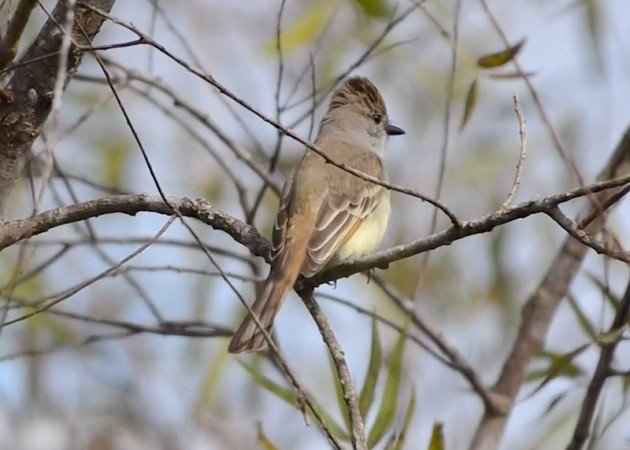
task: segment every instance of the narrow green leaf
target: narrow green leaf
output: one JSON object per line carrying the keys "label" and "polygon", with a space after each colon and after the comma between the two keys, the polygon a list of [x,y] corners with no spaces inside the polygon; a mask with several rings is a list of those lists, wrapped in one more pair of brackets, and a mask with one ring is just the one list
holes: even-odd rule
{"label": "narrow green leaf", "polygon": [[531,71],[527,72],[515,72],[497,73],[487,75],[491,78],[501,80],[508,80],[519,79],[525,77],[532,77],[537,74],[534,72]]}
{"label": "narrow green leaf", "polygon": [[389,13],[386,2],[382,0],[353,0],[356,5],[357,3],[366,15],[375,18],[383,18],[388,17]]}
{"label": "narrow green leaf", "polygon": [[598,338],[598,334],[595,328],[579,306],[575,297],[569,294],[567,295],[567,299],[576,316],[581,327],[592,340],[594,342],[596,342]]}
{"label": "narrow green leaf", "polygon": [[597,338],[597,343],[601,345],[609,345],[614,343],[620,340],[626,328],[626,325],[623,325],[618,328],[607,332],[602,332]]}
{"label": "narrow green leaf", "polygon": [[375,390],[382,361],[382,348],[380,342],[380,338],[375,318],[373,316],[372,321],[372,331],[370,355],[370,359],[365,379],[360,393],[359,402],[359,406],[362,417],[365,419],[373,403]]}
{"label": "narrow green leaf", "polygon": [[468,90],[465,102],[464,112],[460,126],[460,131],[462,131],[470,118],[475,107],[477,102],[477,86],[478,80],[474,80],[471,84]]}
{"label": "narrow green leaf", "polygon": [[406,437],[411,420],[415,411],[416,399],[415,389],[412,389],[411,397],[404,416],[402,428],[398,436],[396,443],[392,448],[392,450],[402,450],[404,443],[405,437]]}
{"label": "narrow green leaf", "polygon": [[513,46],[505,50],[480,57],[477,61],[477,65],[482,68],[492,68],[499,67],[507,63],[513,59],[518,53],[521,49],[525,41],[521,40],[520,42]]}
{"label": "narrow green leaf", "polygon": [[443,424],[437,421],[434,425],[430,442],[427,450],[444,450]]}
{"label": "narrow green leaf", "polygon": [[567,391],[563,391],[552,398],[552,399],[547,406],[542,416],[544,417],[552,411],[560,402],[562,400],[566,397],[569,392]]}
{"label": "narrow green leaf", "polygon": [[548,383],[554,379],[560,377],[574,378],[583,374],[583,370],[573,362],[575,358],[590,346],[590,344],[585,344],[565,354],[561,354],[556,352],[541,352],[540,356],[550,360],[550,364],[546,369],[538,371],[534,371],[527,376],[528,381],[536,379],[543,378],[542,382],[525,398],[529,398],[534,395],[544,387]]}
{"label": "narrow green leaf", "polygon": [[298,399],[297,396],[293,390],[286,388],[280,385],[262,374],[252,365],[241,360],[237,360],[240,365],[251,375],[256,383],[286,402],[292,405],[296,404]]}
{"label": "narrow green leaf", "polygon": [[399,337],[390,356],[388,367],[387,376],[379,410],[377,416],[368,436],[368,447],[372,448],[381,440],[389,428],[395,416],[398,402],[398,397],[402,372],[402,366],[404,349],[407,333],[407,325]]}
{"label": "narrow green leaf", "polygon": [[257,422],[257,439],[263,450],[278,450],[278,448],[269,441],[264,432],[261,422]]}
{"label": "narrow green leaf", "polygon": [[[240,365],[252,376],[255,382],[284,401],[293,406],[297,404],[298,399],[296,394],[291,390],[280,385],[262,374],[252,365],[241,360],[237,360]],[[330,414],[329,414],[313,400],[310,400],[314,408],[325,424],[334,436],[349,443],[350,438],[343,428],[337,424]],[[313,420],[312,412],[307,408],[307,415]]]}

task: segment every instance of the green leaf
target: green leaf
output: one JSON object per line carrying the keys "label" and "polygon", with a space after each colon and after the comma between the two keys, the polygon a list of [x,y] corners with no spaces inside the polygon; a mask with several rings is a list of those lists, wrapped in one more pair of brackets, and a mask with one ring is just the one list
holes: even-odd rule
{"label": "green leaf", "polygon": [[475,107],[477,102],[477,84],[478,80],[474,80],[469,87],[465,102],[464,112],[460,126],[460,131],[462,131],[470,118]]}
{"label": "green leaf", "polygon": [[567,295],[567,299],[570,305],[577,317],[579,323],[581,327],[592,340],[595,343],[598,339],[598,334],[595,328],[579,306],[576,299],[571,295]]}
{"label": "green leaf", "polygon": [[[256,383],[289,404],[293,406],[297,404],[298,398],[292,389],[285,388],[262,374],[252,365],[241,360],[237,360],[240,365],[250,374]],[[350,442],[350,437],[336,422],[326,411],[313,400],[310,400],[317,413],[322,419],[326,426],[334,436],[347,442]],[[309,418],[313,419],[313,414],[307,407],[306,412]]]}
{"label": "green leaf", "polygon": [[443,424],[437,421],[434,425],[430,442],[427,450],[444,450]]}
{"label": "green leaf", "polygon": [[257,439],[263,450],[278,450],[276,446],[271,443],[266,436],[263,429],[262,424],[263,423],[259,422],[257,424]]}
{"label": "green leaf", "polygon": [[[282,51],[285,56],[302,48],[310,45],[319,35],[324,30],[335,11],[335,2],[329,1],[321,1],[319,2],[313,2],[313,6],[286,28],[281,35],[281,45]],[[271,55],[275,55],[277,44],[275,37],[273,40],[265,45],[265,52]]]}
{"label": "green leaf", "polygon": [[556,352],[541,352],[537,357],[541,357],[549,360],[550,364],[546,369],[532,372],[527,377],[528,381],[543,378],[540,384],[532,391],[527,398],[529,398],[538,392],[549,382],[556,378],[561,377],[574,378],[583,374],[583,370],[572,362],[575,358],[590,346],[590,344],[585,344],[565,354],[561,354]]}
{"label": "green leaf", "polygon": [[619,341],[623,335],[627,325],[623,325],[618,328],[606,332],[602,332],[597,338],[598,344],[603,345],[609,345]]}
{"label": "green leaf", "polygon": [[525,41],[521,40],[520,42],[513,46],[505,50],[480,57],[477,61],[477,65],[482,68],[492,68],[499,67],[506,64],[514,58],[518,53],[521,49]]}
{"label": "green leaf", "polygon": [[252,365],[241,360],[237,360],[240,365],[251,375],[256,383],[286,402],[292,405],[296,404],[298,399],[297,396],[293,390],[285,388],[262,374]]}
{"label": "green leaf", "polygon": [[120,187],[124,179],[125,170],[128,165],[130,154],[129,149],[125,141],[118,139],[111,139],[101,143],[100,154],[102,158],[101,165],[101,173],[105,184],[114,187]]}
{"label": "green leaf", "polygon": [[365,419],[373,403],[376,385],[382,361],[382,349],[375,317],[372,317],[372,335],[371,342],[370,359],[365,379],[360,393],[359,402],[359,407],[362,417]]}
{"label": "green leaf", "polygon": [[416,399],[415,389],[412,389],[411,397],[404,416],[403,425],[396,442],[392,449],[393,450],[402,450],[404,443],[405,437],[406,437],[411,420],[415,411]]}
{"label": "green leaf", "polygon": [[199,414],[206,410],[210,409],[214,394],[220,385],[220,380],[227,367],[227,363],[229,359],[229,353],[225,351],[221,352],[218,352],[213,360],[208,367],[201,383],[201,388],[195,410],[197,414]]}
{"label": "green leaf", "polygon": [[404,346],[406,340],[408,324],[399,337],[390,356],[388,367],[387,376],[379,410],[377,416],[368,436],[368,447],[372,448],[380,441],[388,430],[395,416],[398,402],[398,397],[402,372],[402,364],[403,360]]}
{"label": "green leaf", "polygon": [[374,18],[384,18],[389,16],[389,11],[386,2],[382,0],[351,0],[355,3],[360,6],[363,12],[368,16]]}

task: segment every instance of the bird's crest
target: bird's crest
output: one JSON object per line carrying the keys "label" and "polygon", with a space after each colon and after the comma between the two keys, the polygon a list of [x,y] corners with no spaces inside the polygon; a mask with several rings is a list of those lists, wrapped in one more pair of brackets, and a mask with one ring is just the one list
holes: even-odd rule
{"label": "bird's crest", "polygon": [[352,77],[345,81],[343,85],[336,90],[333,95],[330,104],[329,111],[351,104],[365,104],[372,112],[383,115],[387,113],[384,101],[374,84],[364,77]]}

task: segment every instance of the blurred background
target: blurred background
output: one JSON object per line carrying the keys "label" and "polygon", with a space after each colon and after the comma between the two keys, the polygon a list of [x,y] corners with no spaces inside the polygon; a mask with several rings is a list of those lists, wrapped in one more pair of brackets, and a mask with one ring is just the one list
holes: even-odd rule
{"label": "blurred background", "polygon": [[[371,78],[387,102],[390,118],[408,133],[390,140],[386,161],[392,182],[435,196],[444,144],[446,112],[450,113],[443,185],[440,197],[461,219],[474,219],[498,210],[512,187],[520,142],[512,95],[518,94],[527,123],[527,157],[515,203],[565,191],[580,185],[560,156],[529,92],[510,63],[489,70],[478,67],[477,58],[506,48],[478,2],[464,2],[458,15],[455,1],[426,1],[423,10],[410,2],[342,0],[287,0],[281,17],[281,65],[277,42],[280,1],[117,1],[112,14],[143,31],[194,67],[209,74],[249,104],[312,140],[328,99],[311,115],[313,84],[322,97],[335,79],[348,71]],[[0,449],[264,449],[260,432],[279,449],[322,449],[329,445],[314,424],[306,425],[300,411],[260,385],[238,361],[286,388],[290,387],[268,359],[256,355],[234,356],[226,353],[227,339],[179,337],[141,333],[131,336],[119,328],[51,313],[5,327],[0,336]],[[276,148],[280,149],[278,168],[271,176],[279,185],[303,153],[302,147],[219,93],[208,84],[148,45],[102,52],[166,195],[206,198],[219,209],[245,220],[244,204],[251,208],[264,182],[233,152],[236,148],[266,168]],[[489,5],[512,45],[525,40],[518,58],[528,73],[565,148],[587,183],[594,179],[630,122],[630,5],[624,0],[490,1]],[[536,215],[433,251],[425,264],[423,254],[395,263],[379,274],[415,303],[418,314],[442,332],[478,372],[484,383],[493,383],[513,341],[522,306],[552,261],[566,234],[546,216]],[[183,227],[176,221],[159,241],[127,264],[125,270],[90,285],[53,309],[89,317],[153,325],[159,320],[207,322],[233,328],[245,310]],[[50,182],[39,211],[119,192],[156,194],[155,185],[94,58],[88,55],[68,88],[55,124],[50,124],[32,150],[37,157],[53,148],[58,175]],[[94,276],[131,253],[164,225],[166,217],[142,212],[136,216],[111,215],[56,229],[0,253],[0,279],[3,298],[30,301],[51,297]],[[592,342],[570,303],[564,300],[549,332],[546,351],[531,367],[531,380],[523,387],[500,448],[509,449],[558,449],[566,444],[599,353],[596,345],[587,346],[571,359],[561,357]],[[394,430],[400,429],[412,390],[417,402],[404,448],[427,448],[434,424],[443,423],[446,449],[466,449],[483,410],[481,402],[461,377],[412,342],[406,344]],[[290,295],[276,322],[277,338],[289,365],[305,387],[337,422],[342,424],[327,351],[313,321],[295,294]],[[573,302],[598,330],[606,330],[613,315],[609,299],[622,294],[628,275],[627,266],[590,252],[570,289]],[[371,318],[337,302],[318,297],[345,352],[355,383],[362,385],[370,358]],[[190,225],[197,231],[246,300],[254,296],[254,281],[267,274],[266,264],[227,236],[189,219]],[[598,406],[597,450],[630,447],[628,377],[610,380]],[[393,216],[382,249],[430,235],[433,207],[416,199],[393,193]],[[405,318],[376,285],[357,275],[317,291],[355,303],[402,326]],[[13,192],[5,220],[29,216],[40,179],[25,177]],[[627,249],[630,245],[630,205],[625,199],[610,216],[607,229]],[[277,208],[277,195],[267,189],[253,223],[267,237]],[[375,401],[380,402],[390,353],[399,333],[379,324],[384,361]],[[95,44],[112,44],[136,39],[132,32],[106,22]],[[36,7],[21,46],[27,47],[47,18],[44,10]],[[453,45],[458,48],[451,103],[447,105]],[[630,359],[630,345],[622,341],[615,358],[622,363]],[[584,201],[563,205],[563,211],[573,218]],[[468,119],[463,123],[468,95],[476,79],[476,101],[468,101]],[[438,213],[436,230],[449,227],[448,219]],[[5,2],[1,21],[6,21],[12,5]],[[368,428],[378,414],[376,405],[368,416]],[[16,286],[10,281],[31,274]],[[9,319],[25,311],[9,310]],[[41,2],[50,11],[56,2]],[[458,23],[457,44],[452,29]]]}

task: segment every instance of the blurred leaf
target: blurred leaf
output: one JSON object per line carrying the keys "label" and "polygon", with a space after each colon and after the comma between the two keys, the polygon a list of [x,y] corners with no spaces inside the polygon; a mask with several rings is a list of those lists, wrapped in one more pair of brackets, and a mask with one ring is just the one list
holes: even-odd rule
{"label": "blurred leaf", "polygon": [[542,389],[546,384],[556,378],[561,377],[574,378],[583,374],[583,370],[572,361],[580,354],[591,345],[585,344],[565,354],[554,352],[545,351],[536,356],[539,358],[544,358],[550,361],[549,366],[545,369],[531,372],[528,376],[526,380],[531,381],[542,378],[541,383],[526,397],[528,398],[532,396]]}
{"label": "blurred leaf", "polygon": [[564,399],[569,392],[568,391],[564,391],[554,396],[547,406],[547,407],[543,413],[543,417],[550,413],[560,402],[560,401]]}
{"label": "blurred leaf", "polygon": [[502,80],[503,79],[511,80],[512,79],[519,79],[523,77],[524,76],[528,77],[532,77],[536,75],[536,73],[531,71],[527,72],[511,72],[491,74],[488,75],[490,78]]}
{"label": "blurred leaf", "polygon": [[129,159],[130,153],[125,141],[118,139],[112,139],[101,143],[100,148],[100,154],[102,158],[101,168],[103,176],[103,181],[106,185],[114,187],[120,187],[122,183],[125,169]]}
{"label": "blurred leaf", "polygon": [[[600,280],[596,275],[587,271],[586,274],[589,279],[598,287],[600,291],[608,301],[613,310],[616,310],[619,306],[621,300],[618,296],[611,292],[609,288],[604,281]],[[630,326],[630,318],[629,316],[626,322]]]}
{"label": "blurred leaf", "polygon": [[599,1],[591,0],[585,0],[586,8],[585,10],[586,14],[586,20],[593,51],[596,63],[596,68],[601,72],[603,68],[601,49],[601,27],[602,22],[601,18],[602,14],[600,10],[601,6]]}
{"label": "blurred leaf", "polygon": [[411,420],[415,411],[416,399],[415,389],[412,388],[411,397],[404,416],[402,428],[397,438],[395,444],[391,448],[391,450],[402,450]]}
{"label": "blurred leaf", "polygon": [[427,450],[444,450],[443,424],[437,421],[434,425],[430,442]]}
{"label": "blurred leaf", "polygon": [[[47,314],[39,314],[29,319],[29,321],[35,329],[36,327],[38,331],[45,331],[54,338],[56,344],[67,343],[75,341],[76,337],[76,333],[68,323],[68,322]],[[32,308],[27,308],[27,311],[32,311]]]}
{"label": "blurred leaf", "polygon": [[[298,401],[296,393],[291,389],[285,388],[262,374],[252,365],[241,360],[237,360],[240,365],[251,375],[255,382],[290,405],[295,407]],[[311,400],[315,409],[333,435],[338,438],[348,442],[350,441],[350,437],[336,422],[326,411],[313,400]],[[313,420],[312,412],[306,407],[307,415]]]}
{"label": "blurred leaf", "polygon": [[[324,29],[333,15],[335,8],[335,2],[327,1],[314,2],[312,7],[290,25],[283,30],[281,37],[281,45],[283,54],[287,55],[297,50],[310,45]],[[265,45],[265,52],[271,55],[275,55],[277,44],[275,37]]]}
{"label": "blurred leaf", "polygon": [[388,17],[389,13],[386,2],[383,0],[351,0],[359,6],[367,16],[375,18],[384,18]]}
{"label": "blurred leaf", "polygon": [[225,371],[229,359],[227,351],[217,351],[215,357],[209,365],[202,381],[201,389],[195,409],[197,414],[210,407],[212,398],[220,384],[220,377]]}
{"label": "blurred leaf", "polygon": [[499,52],[494,53],[480,57],[477,61],[477,65],[482,68],[492,68],[499,67],[506,64],[514,58],[518,53],[521,49],[525,41],[521,40],[520,42],[509,48]]}
{"label": "blurred leaf", "polygon": [[[263,429],[262,424],[260,421],[257,424],[257,438],[263,450],[278,450],[276,446],[271,443],[266,436]],[[224,352],[222,353],[226,353],[228,352]]]}
{"label": "blurred leaf", "polygon": [[623,325],[616,329],[609,331],[600,333],[597,339],[597,343],[601,345],[609,345],[614,343],[620,340],[627,326]]}
{"label": "blurred leaf", "polygon": [[292,405],[296,405],[298,399],[296,394],[292,389],[288,389],[282,386],[263,375],[252,365],[245,362],[239,359],[238,362],[253,378],[256,383],[281,399]]}
{"label": "blurred leaf", "polygon": [[469,87],[465,102],[464,112],[460,126],[460,131],[462,131],[470,118],[475,107],[477,102],[477,81],[479,80],[474,80]]}
{"label": "blurred leaf", "polygon": [[365,379],[360,393],[359,402],[359,406],[362,417],[365,419],[373,403],[376,385],[377,382],[382,360],[382,350],[376,320],[373,316],[372,321],[372,335],[371,342],[370,359]]}
{"label": "blurred leaf", "polygon": [[567,299],[569,303],[577,317],[580,326],[592,340],[595,343],[598,339],[598,334],[595,328],[590,321],[583,312],[579,306],[576,299],[571,295],[567,295]]}
{"label": "blurred leaf", "polygon": [[408,322],[404,330],[399,336],[390,357],[387,374],[387,378],[381,400],[381,405],[374,423],[370,431],[368,438],[368,447],[372,448],[380,441],[388,430],[395,416],[398,402],[398,397],[402,373],[402,366],[404,349],[404,345],[406,340],[408,326]]}

